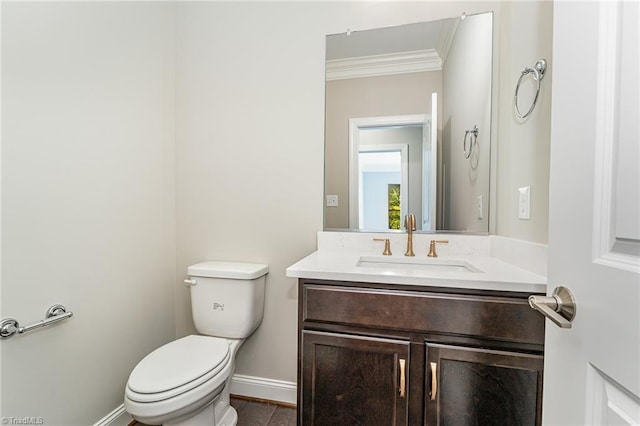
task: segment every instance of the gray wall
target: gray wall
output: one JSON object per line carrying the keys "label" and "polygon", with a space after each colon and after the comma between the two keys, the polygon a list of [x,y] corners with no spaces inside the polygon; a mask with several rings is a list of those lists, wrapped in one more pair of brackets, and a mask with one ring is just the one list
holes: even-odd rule
{"label": "gray wall", "polygon": [[93,423],[121,404],[128,374],[144,355],[175,337],[174,285],[174,12],[172,4],[130,3],[64,3],[6,2],[2,3],[2,315],[16,318],[23,326],[41,320],[49,306],[62,302],[75,316],[59,324],[1,342],[2,417],[40,416],[47,425],[87,425]]}
{"label": "gray wall", "polygon": [[[553,25],[553,2],[506,2],[501,5],[501,14],[497,21],[501,52],[499,70],[500,80],[498,114],[497,174],[495,181],[497,186],[496,234],[546,244],[548,231],[549,185],[549,164],[551,117],[551,88],[553,76],[552,47]],[[540,93],[535,109],[529,118],[523,121],[515,116],[513,102],[516,82],[525,66],[532,66],[540,57],[548,61],[548,70],[542,82]],[[518,187],[531,186],[531,220],[518,220]],[[533,98],[533,78],[528,78],[522,83],[520,110],[525,113]]]}
{"label": "gray wall", "polygon": [[[491,106],[492,54],[492,14],[483,14],[468,17],[459,24],[442,72],[443,77],[443,105],[441,155],[442,160],[439,175],[444,201],[438,205],[443,207],[441,229],[447,229],[478,232],[488,232],[488,221],[491,132]],[[463,153],[463,142],[466,130],[472,130],[475,124],[479,129],[477,142],[467,160]],[[482,196],[483,208],[482,219],[478,219],[476,205],[477,196]]]}

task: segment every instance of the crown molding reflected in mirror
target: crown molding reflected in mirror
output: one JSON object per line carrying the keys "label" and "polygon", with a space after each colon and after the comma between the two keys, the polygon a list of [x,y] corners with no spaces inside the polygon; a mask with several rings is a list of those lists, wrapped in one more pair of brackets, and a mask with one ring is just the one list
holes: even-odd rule
{"label": "crown molding reflected in mirror", "polygon": [[[492,93],[493,12],[457,18],[326,36],[325,187],[324,229],[393,232],[398,226],[397,216],[414,213],[418,231],[487,233],[489,229],[489,195]],[[478,129],[477,138],[466,138],[475,125]]]}

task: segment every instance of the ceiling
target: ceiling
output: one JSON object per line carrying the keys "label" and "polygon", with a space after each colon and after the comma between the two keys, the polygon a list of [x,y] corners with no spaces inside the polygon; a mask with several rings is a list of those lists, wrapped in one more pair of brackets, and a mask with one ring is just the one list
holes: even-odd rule
{"label": "ceiling", "polygon": [[327,60],[332,60],[404,52],[423,51],[436,49],[443,27],[443,19],[438,21],[424,22],[399,26],[360,31],[353,31],[349,34],[344,33],[327,36]]}

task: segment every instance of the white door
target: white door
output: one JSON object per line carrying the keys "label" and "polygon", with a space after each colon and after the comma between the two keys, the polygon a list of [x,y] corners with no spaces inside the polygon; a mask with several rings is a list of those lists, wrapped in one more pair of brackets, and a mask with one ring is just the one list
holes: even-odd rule
{"label": "white door", "polygon": [[640,174],[639,46],[640,11],[637,2],[604,2],[554,2],[553,59],[550,64],[553,81],[551,148],[549,251],[549,294],[555,286],[567,286],[575,296],[577,312],[570,329],[561,329],[547,320],[543,409],[543,425],[613,425],[640,424]]}

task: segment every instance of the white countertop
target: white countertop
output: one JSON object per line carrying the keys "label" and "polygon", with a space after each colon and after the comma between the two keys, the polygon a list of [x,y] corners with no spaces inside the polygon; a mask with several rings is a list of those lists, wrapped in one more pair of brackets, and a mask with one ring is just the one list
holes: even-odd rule
{"label": "white countertop", "polygon": [[[285,274],[289,277],[329,280],[349,281],[426,286],[471,289],[524,292],[531,293],[546,293],[547,282],[545,277],[520,268],[496,258],[488,256],[466,255],[439,257],[439,260],[464,261],[479,269],[482,272],[437,272],[417,269],[404,269],[356,266],[361,257],[371,255],[360,251],[332,250],[319,250],[302,259],[287,269]],[[385,257],[389,259],[397,259],[405,257],[401,254]]]}

